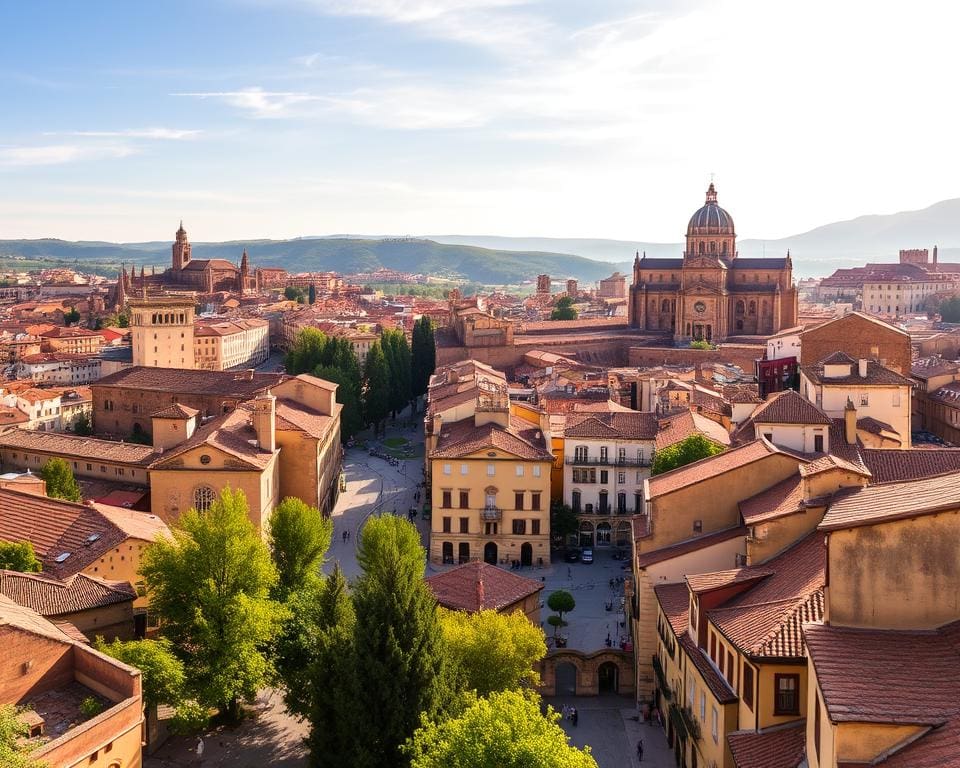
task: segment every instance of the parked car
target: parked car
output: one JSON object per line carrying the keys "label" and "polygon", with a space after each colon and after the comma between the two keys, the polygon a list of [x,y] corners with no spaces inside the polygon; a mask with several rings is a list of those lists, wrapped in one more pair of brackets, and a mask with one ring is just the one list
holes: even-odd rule
{"label": "parked car", "polygon": [[592,549],[587,548],[582,550],[580,558],[582,563],[587,564],[591,564],[594,562],[594,558]]}
{"label": "parked car", "polygon": [[574,549],[568,549],[565,554],[565,561],[569,563],[573,563],[578,562],[580,558],[580,554],[578,550]]}

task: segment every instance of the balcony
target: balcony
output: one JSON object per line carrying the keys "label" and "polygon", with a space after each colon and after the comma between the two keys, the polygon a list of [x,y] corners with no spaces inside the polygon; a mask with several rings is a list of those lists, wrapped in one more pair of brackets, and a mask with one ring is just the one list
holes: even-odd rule
{"label": "balcony", "polygon": [[665,700],[670,701],[672,698],[672,692],[667,681],[663,668],[657,655],[652,655],[652,665],[654,669],[659,687]]}
{"label": "balcony", "polygon": [[611,506],[604,509],[596,507],[588,511],[585,507],[578,509],[573,509],[574,513],[579,516],[597,517],[600,516],[622,516],[624,517],[638,514],[642,514],[642,510],[638,510],[626,508],[622,510]]}
{"label": "balcony", "polygon": [[695,741],[701,739],[701,731],[699,722],[688,705],[679,709],[679,713],[687,732]]}
{"label": "balcony", "polygon": [[565,456],[564,463],[568,465],[583,466],[601,466],[624,467],[643,467],[650,466],[651,460],[644,458],[621,458],[617,457],[611,458],[605,458],[589,456],[585,457],[573,457]]}
{"label": "balcony", "polygon": [[503,511],[502,509],[497,507],[487,506],[480,510],[481,520],[487,522],[497,522],[502,519]]}

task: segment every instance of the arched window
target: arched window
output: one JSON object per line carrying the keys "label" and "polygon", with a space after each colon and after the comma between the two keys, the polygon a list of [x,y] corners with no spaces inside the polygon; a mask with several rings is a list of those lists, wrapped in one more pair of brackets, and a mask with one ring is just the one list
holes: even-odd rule
{"label": "arched window", "polygon": [[722,255],[727,255],[728,251],[728,244],[725,240],[722,245]]}
{"label": "arched window", "polygon": [[756,315],[756,302],[754,301],[750,301],[749,306],[749,315],[753,316]]}
{"label": "arched window", "polygon": [[664,299],[661,304],[661,313],[668,313],[670,310],[670,303],[668,299]]}
{"label": "arched window", "polygon": [[716,242],[712,241],[711,240],[710,247],[710,252],[715,254],[716,252]]}
{"label": "arched window", "polygon": [[740,300],[736,302],[735,314],[739,315],[743,315],[745,312],[745,305],[744,301]]}
{"label": "arched window", "polygon": [[769,306],[767,301],[763,299],[761,306],[762,315],[766,316],[769,312]]}
{"label": "arched window", "polygon": [[215,492],[211,487],[203,485],[196,488],[193,495],[194,508],[199,512],[203,513],[208,511],[216,496]]}
{"label": "arched window", "polygon": [[705,244],[701,241],[699,244],[699,253],[704,255],[705,251]]}
{"label": "arched window", "polygon": [[653,312],[657,311],[656,310],[656,300],[651,300],[650,305],[650,310]]}

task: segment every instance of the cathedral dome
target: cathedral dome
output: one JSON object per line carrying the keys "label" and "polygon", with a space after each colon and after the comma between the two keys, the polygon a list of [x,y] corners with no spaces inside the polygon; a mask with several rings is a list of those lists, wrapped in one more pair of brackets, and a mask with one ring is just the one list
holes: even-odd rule
{"label": "cathedral dome", "polygon": [[711,182],[706,194],[705,205],[695,212],[691,218],[688,225],[687,236],[706,235],[735,235],[734,223],[732,217],[722,208],[717,203],[717,195],[714,184]]}

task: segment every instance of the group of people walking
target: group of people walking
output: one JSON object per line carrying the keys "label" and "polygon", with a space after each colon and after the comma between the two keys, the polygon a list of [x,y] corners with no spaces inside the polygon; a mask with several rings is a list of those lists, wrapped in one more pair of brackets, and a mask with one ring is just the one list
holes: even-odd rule
{"label": "group of people walking", "polygon": [[571,721],[575,727],[578,723],[579,714],[575,706],[563,704],[562,709],[562,719]]}

